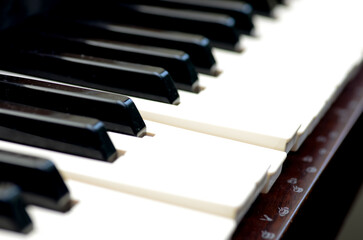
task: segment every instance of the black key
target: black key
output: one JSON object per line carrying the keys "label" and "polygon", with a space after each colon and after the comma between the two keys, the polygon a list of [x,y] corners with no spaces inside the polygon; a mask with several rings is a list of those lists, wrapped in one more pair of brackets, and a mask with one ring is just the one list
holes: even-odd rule
{"label": "black key", "polygon": [[246,2],[250,4],[251,4],[255,12],[258,14],[269,16],[271,16],[272,11],[277,4],[277,1],[275,0],[235,0],[233,1]]}
{"label": "black key", "polygon": [[251,5],[243,2],[230,1],[226,0],[215,0],[211,1],[199,0],[137,0],[136,2],[144,4],[164,7],[178,9],[186,9],[199,11],[204,12],[210,12],[223,14],[228,15],[234,18],[236,23],[235,26],[241,33],[246,34],[250,34],[254,27],[253,20],[252,22],[253,9]]}
{"label": "black key", "polygon": [[25,204],[22,198],[21,191],[16,185],[9,183],[0,183],[0,228],[12,231],[23,233],[28,233],[33,229],[33,225],[31,220],[25,208]]}
{"label": "black key", "polygon": [[0,151],[0,181],[13,183],[20,187],[25,203],[35,205],[54,210],[64,212],[68,211],[71,207],[71,199],[69,191],[56,167],[51,161],[41,158],[17,154],[9,152]]}
{"label": "black key", "polygon": [[115,160],[117,156],[116,150],[111,141],[102,122],[96,119],[61,113],[14,103],[0,101],[0,139],[6,141],[18,143],[76,155],[104,161],[111,162]]}
{"label": "black key", "polygon": [[193,92],[197,92],[199,88],[198,81],[198,76],[194,66],[191,61],[189,56],[186,52],[170,49],[153,47],[142,45],[137,45],[129,43],[112,41],[101,39],[76,38],[58,34],[41,34],[28,32],[27,36],[28,42],[35,43],[39,47],[51,49],[59,51],[65,51],[74,53],[115,60],[153,66],[163,68],[169,72],[174,81],[177,88],[180,89]]}
{"label": "black key", "polygon": [[276,0],[276,1],[278,4],[287,5],[287,1],[285,0]]}
{"label": "black key", "polygon": [[172,79],[168,72],[161,68],[110,60],[86,56],[81,54],[55,53],[51,51],[27,51],[19,53],[9,51],[7,56],[0,59],[2,65],[2,69],[24,74],[91,88],[103,90],[157,101],[166,103],[179,104],[179,95]]}
{"label": "black key", "polygon": [[212,52],[212,50],[209,39],[199,35],[190,34],[178,32],[165,31],[153,29],[140,28],[124,25],[116,25],[103,22],[87,21],[72,21],[63,18],[57,19],[54,18],[50,19],[41,18],[39,19],[32,19],[35,21],[29,23],[25,28],[31,28],[50,33],[61,34],[77,38],[106,39],[114,41],[119,41],[134,44],[173,49],[186,52],[190,57],[198,72],[214,75],[217,75],[216,62]]}
{"label": "black key", "polygon": [[18,24],[28,17],[47,12],[53,8],[60,0],[39,0],[35,1],[31,0],[14,0],[10,1],[0,1],[0,31],[17,25]]}
{"label": "black key", "polygon": [[146,126],[139,112],[131,99],[122,95],[96,91],[42,81],[23,78],[0,75],[0,99],[4,101],[8,101],[56,111],[95,118],[99,119],[104,122],[105,126],[108,130],[134,136],[143,136],[146,132]]}
{"label": "black key", "polygon": [[217,75],[216,62],[212,52],[212,50],[209,39],[202,36],[178,32],[174,32],[151,29],[132,27],[125,25],[114,25],[98,22],[79,22],[85,26],[89,26],[92,29],[96,29],[104,33],[107,37],[111,39],[124,41],[137,44],[142,44],[151,46],[162,47],[184,51],[189,55],[198,72],[213,75]]}
{"label": "black key", "polygon": [[174,9],[133,4],[111,4],[98,8],[94,13],[90,11],[88,19],[107,21],[117,24],[131,24],[137,26],[148,27],[167,30],[198,34],[205,36],[211,40],[212,45],[222,48],[232,50],[236,50],[240,51],[239,35],[235,27],[235,21],[232,17],[223,14],[211,13]]}

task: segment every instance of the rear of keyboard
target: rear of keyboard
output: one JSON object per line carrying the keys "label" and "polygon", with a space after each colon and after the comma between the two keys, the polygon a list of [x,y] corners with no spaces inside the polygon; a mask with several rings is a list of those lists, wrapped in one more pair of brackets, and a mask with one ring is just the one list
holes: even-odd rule
{"label": "rear of keyboard", "polygon": [[[23,87],[23,94],[40,98],[31,102],[8,97],[1,100],[16,106],[21,104],[57,113],[73,107],[72,100],[81,99],[87,103],[97,97],[104,100],[119,99],[125,103],[134,102],[136,115],[121,114],[122,119],[138,119],[136,126],[130,128],[128,120],[116,131],[111,117],[103,120],[104,114],[93,115],[91,109],[82,113],[88,123],[100,118],[105,124],[104,130],[112,144],[115,158],[101,161],[92,155],[78,154],[45,147],[35,148],[16,141],[1,141],[0,149],[45,158],[55,163],[71,193],[72,208],[64,214],[48,210],[46,206],[35,206],[31,203],[25,208],[33,222],[33,229],[26,235],[3,230],[0,234],[3,239],[62,239],[77,236],[106,236],[111,239],[140,239],[146,237],[165,239],[178,237],[182,239],[228,239],[236,226],[259,194],[268,192],[279,175],[288,151],[297,150],[347,82],[361,58],[363,34],[353,27],[360,21],[359,3],[352,1],[343,5],[337,2],[296,1],[272,9],[273,1],[258,1],[250,3],[260,15],[253,15],[254,30],[244,27],[232,29],[227,40],[207,32],[208,38],[198,37],[195,32],[178,33],[168,28],[168,24],[161,24],[157,31],[145,23],[140,23],[141,28],[130,28],[128,19],[107,25],[108,31],[104,30],[105,25],[91,19],[75,21],[75,28],[85,29],[86,35],[60,28],[58,32],[42,32],[33,25],[29,28],[22,28],[11,35],[16,36],[20,33],[30,33],[29,41],[19,51],[19,39],[10,44],[11,49],[6,51],[8,59],[2,59],[3,74],[15,76],[1,79],[0,83],[7,88]],[[137,6],[124,2],[120,7],[139,14],[146,14],[151,23],[156,18],[167,19],[171,13],[181,13],[173,8],[207,7],[198,1],[155,1],[154,6],[140,0]],[[118,79],[129,78],[140,79],[150,73],[158,76],[150,87],[143,89],[137,81],[131,90],[113,85],[116,78],[105,87],[98,81],[105,77],[105,68],[119,74]],[[229,22],[224,10],[218,14],[219,23],[209,15],[195,15],[193,11],[187,14],[188,23],[195,21],[205,23],[206,28],[215,24],[224,29]],[[160,82],[178,94],[172,99],[151,90]],[[209,40],[213,56],[192,50],[195,46],[191,38],[200,44]],[[140,65],[141,53],[146,61],[156,59],[162,63],[158,68]],[[152,46],[146,46],[136,34],[158,39]],[[189,69],[188,82],[172,75],[178,75],[178,69]],[[163,41],[181,49],[168,51],[157,44]],[[50,72],[58,64],[63,64],[67,74],[61,71]],[[204,1],[210,9],[216,8],[218,1]],[[28,63],[36,67],[39,62],[45,65],[37,71],[28,67]],[[55,108],[51,101],[59,102],[65,109]],[[351,13],[341,18],[336,15],[344,10]],[[84,58],[81,49],[96,56]],[[92,110],[99,112],[109,104],[103,104]],[[164,69],[170,68],[170,79],[165,78]],[[178,61],[168,61],[169,56],[177,56]],[[90,23],[97,34],[87,31]],[[110,39],[99,39],[98,31]],[[136,42],[126,42],[131,34]],[[40,81],[40,85],[31,82],[33,78]],[[45,94],[58,94],[56,99]],[[105,16],[107,21],[116,21],[111,17]],[[130,56],[130,63],[125,60],[124,55]],[[39,57],[51,56],[40,62]],[[107,61],[116,49],[115,57]],[[180,22],[183,16],[174,15]],[[190,55],[183,55],[183,51],[190,51]],[[73,113],[81,115],[76,107]],[[70,134],[63,132],[66,137],[72,138]],[[123,36],[120,41],[114,36]],[[52,19],[56,25],[59,19]],[[80,73],[71,75],[81,69]]]}

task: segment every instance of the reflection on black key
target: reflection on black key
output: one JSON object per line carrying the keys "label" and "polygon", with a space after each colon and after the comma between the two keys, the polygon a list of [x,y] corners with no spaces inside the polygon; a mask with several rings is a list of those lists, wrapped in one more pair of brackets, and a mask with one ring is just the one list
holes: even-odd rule
{"label": "reflection on black key", "polygon": [[54,164],[50,161],[45,159],[2,151],[0,151],[0,181],[13,183],[20,187],[25,203],[35,205],[54,210],[64,212],[69,210],[71,206],[71,201],[70,194],[62,178]]}
{"label": "reflection on black key", "polygon": [[227,15],[215,13],[198,12],[194,11],[173,9],[143,5],[133,4],[111,4],[103,9],[97,9],[97,15],[91,12],[91,19],[109,21],[111,21],[117,24],[130,24],[134,25],[174,31],[178,31],[203,35],[210,39],[213,45],[222,48],[240,51],[239,40],[239,35],[235,27],[235,20],[231,17]]}
{"label": "reflection on black key", "polygon": [[21,191],[16,185],[10,183],[6,183],[2,182],[4,183],[0,183],[0,228],[12,231],[23,233],[27,233],[32,230],[33,226],[32,222],[29,216],[26,211],[24,202],[22,198]]}
{"label": "reflection on black key", "polygon": [[250,4],[251,4],[256,13],[269,16],[270,14],[271,16],[271,12],[273,9],[277,4],[276,0],[235,0],[233,1],[246,2]]}
{"label": "reflection on black key", "polygon": [[[187,9],[199,11],[204,12],[211,12],[225,14],[230,16],[234,18],[236,22],[235,26],[241,33],[250,34],[254,26],[252,21],[253,9],[250,4],[245,3],[241,2],[222,0],[204,1],[206,0],[137,0],[136,2],[148,5],[152,5],[165,7],[177,9]],[[130,1],[131,3],[136,1]]]}
{"label": "reflection on black key", "polygon": [[108,130],[135,136],[143,136],[146,132],[146,126],[139,112],[131,99],[122,95],[96,91],[36,80],[0,75],[0,99],[6,101],[14,102],[41,108],[78,115],[96,118],[104,122],[105,126]]}
{"label": "reflection on black key", "polygon": [[38,31],[42,31],[55,34],[61,34],[78,38],[105,39],[130,43],[178,50],[186,52],[190,57],[198,72],[215,75],[217,73],[216,68],[216,62],[211,50],[210,40],[203,36],[178,32],[143,28],[138,28],[133,26],[123,25],[118,25],[97,21],[70,21],[72,20],[62,18],[58,19],[53,18],[51,19],[39,18],[41,19],[32,19],[35,20],[25,27],[28,28],[34,28]]}
{"label": "reflection on black key", "polygon": [[165,31],[153,29],[140,28],[123,25],[115,25],[99,22],[79,22],[85,26],[89,26],[92,29],[97,29],[111,39],[125,41],[132,43],[175,49],[186,52],[190,57],[198,72],[214,75],[217,74],[215,57],[213,55],[209,39],[203,36],[177,32]]}
{"label": "reflection on black key", "polygon": [[179,95],[172,79],[168,72],[161,68],[110,60],[92,57],[79,54],[57,53],[47,52],[29,51],[22,53],[9,53],[8,58],[2,58],[0,61],[3,69],[19,73],[58,81],[76,85],[108,91],[173,104],[179,104]]}
{"label": "reflection on black key", "polygon": [[117,156],[116,150],[111,141],[102,122],[96,119],[61,113],[14,103],[0,101],[0,139],[6,141],[18,143],[72,154],[99,160],[111,162],[115,160]]}
{"label": "reflection on black key", "polygon": [[46,48],[61,51],[65,51],[74,53],[115,60],[128,62],[159,67],[163,68],[169,72],[174,81],[177,88],[188,91],[197,92],[198,90],[198,76],[194,66],[191,61],[189,56],[186,52],[170,49],[153,47],[142,45],[137,45],[129,43],[105,40],[104,39],[80,38],[70,37],[58,34],[34,34],[28,33],[28,38],[34,44],[42,48]]}
{"label": "reflection on black key", "polygon": [[190,59],[189,55],[185,52],[171,49],[161,48],[117,42],[99,40],[95,39],[89,39],[84,42],[91,48],[91,46],[99,52],[100,57],[109,58],[113,56],[116,60],[132,62],[142,64],[160,67],[165,69],[169,72],[173,79],[177,88],[186,91],[197,92],[199,88],[198,81],[198,76],[195,68]]}

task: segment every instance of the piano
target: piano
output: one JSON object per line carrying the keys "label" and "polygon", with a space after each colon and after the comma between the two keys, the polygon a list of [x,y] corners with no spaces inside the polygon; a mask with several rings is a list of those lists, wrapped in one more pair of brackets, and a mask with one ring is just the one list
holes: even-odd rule
{"label": "piano", "polygon": [[[321,222],[312,221],[318,211],[325,213],[321,205],[312,206],[317,196],[326,200],[334,178],[339,173],[349,186],[336,201],[347,198],[352,200],[363,179],[340,172],[359,171],[353,160],[341,159],[347,156],[360,156],[358,140],[362,131],[363,81],[362,55],[363,33],[357,29],[363,20],[360,11],[363,4],[357,1],[307,0],[275,1],[271,0],[225,1],[210,0],[188,1],[173,0],[137,1],[116,0],[80,2],[44,1],[15,1],[1,4],[1,16],[0,101],[0,161],[1,166],[0,203],[0,239],[55,239],[78,238],[137,239],[298,239],[312,233],[301,227],[310,222],[311,230]],[[328,222],[319,236],[329,238],[326,231],[333,233],[328,216],[318,215]],[[60,190],[50,196],[54,188]]]}

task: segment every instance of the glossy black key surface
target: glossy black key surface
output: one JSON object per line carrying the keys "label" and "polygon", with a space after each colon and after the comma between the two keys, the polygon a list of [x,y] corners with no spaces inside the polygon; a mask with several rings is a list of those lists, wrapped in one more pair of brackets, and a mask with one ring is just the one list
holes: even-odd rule
{"label": "glossy black key surface", "polygon": [[96,119],[61,113],[14,103],[0,101],[0,139],[6,141],[28,145],[90,158],[110,162],[114,161],[117,157],[116,149],[110,139],[102,122]]}
{"label": "glossy black key surface", "polygon": [[250,4],[251,4],[255,12],[259,14],[270,16],[272,11],[277,4],[277,1],[275,0],[235,0],[233,1],[246,2]]}
{"label": "glossy black key surface", "polygon": [[239,35],[235,27],[235,20],[231,17],[227,15],[215,13],[200,12],[174,9],[134,4],[111,4],[97,9],[94,14],[91,10],[85,19],[105,21],[109,21],[116,24],[128,24],[145,27],[152,27],[152,28],[198,34],[205,36],[211,40],[212,45],[222,48],[233,50],[240,50],[239,41]]}
{"label": "glossy black key surface", "polygon": [[183,51],[189,55],[198,72],[214,75],[216,74],[216,62],[212,52],[212,50],[209,39],[203,36],[172,31],[159,30],[151,28],[139,28],[134,26],[109,24],[109,23],[97,21],[76,21],[64,18],[38,18],[31,21],[29,21],[25,28],[30,29],[29,28],[48,33],[61,34],[77,38],[105,39],[109,40],[125,42],[135,44],[172,49]]}
{"label": "glossy black key surface", "polygon": [[3,151],[0,151],[0,182],[10,182],[15,184],[20,187],[23,197],[25,203],[35,205],[54,210],[64,212],[69,210],[71,206],[71,199],[69,191],[55,165],[50,161],[45,159]]}
{"label": "glossy black key surface", "polygon": [[0,99],[4,101],[8,101],[56,111],[95,118],[103,121],[107,130],[134,136],[143,136],[146,132],[146,126],[140,114],[133,101],[128,97],[118,94],[114,94],[58,84],[49,82],[10,76],[0,75]]}
{"label": "glossy black key surface", "polygon": [[38,1],[30,0],[12,0],[10,1],[0,1],[0,31],[17,25],[29,17],[32,16],[45,13],[51,9],[55,7],[60,0],[36,0]]}
{"label": "glossy black key surface", "polygon": [[194,66],[188,54],[182,51],[170,49],[154,47],[129,43],[101,39],[83,38],[77,38],[59,34],[33,33],[29,32],[24,32],[33,44],[42,48],[46,48],[61,51],[66,51],[78,54],[82,54],[102,58],[147,65],[163,68],[168,71],[174,81],[177,88],[188,91],[194,92],[198,92],[198,76]]}
{"label": "glossy black key surface", "polygon": [[204,12],[210,12],[224,14],[228,15],[234,18],[236,23],[235,26],[241,33],[246,34],[250,34],[254,27],[253,20],[252,22],[253,9],[251,5],[243,2],[230,1],[226,0],[215,0],[211,1],[199,0],[138,0],[134,1],[129,1],[129,3],[135,2],[144,4],[164,7],[176,9],[183,9],[194,10]]}
{"label": "glossy black key surface", "polygon": [[81,54],[55,53],[51,51],[35,51],[15,52],[8,52],[7,57],[1,56],[0,62],[3,70],[7,70],[19,73],[72,84],[92,88],[128,95],[171,104],[179,104],[179,95],[172,79],[168,72],[161,68],[104,59],[87,56]]}
{"label": "glossy black key surface", "polygon": [[197,35],[179,32],[158,30],[151,28],[141,28],[124,25],[116,25],[99,22],[80,22],[80,23],[93,29],[97,29],[111,39],[124,41],[132,43],[141,44],[158,47],[161,47],[179,50],[186,52],[190,57],[198,72],[214,75],[216,74],[216,61],[212,53],[212,49],[209,39],[201,35]]}
{"label": "glossy black key surface", "polygon": [[14,184],[10,183],[1,182],[0,185],[0,228],[12,231],[23,233],[27,233],[31,231],[33,227],[33,224],[25,208],[25,204],[23,200],[20,188]]}

